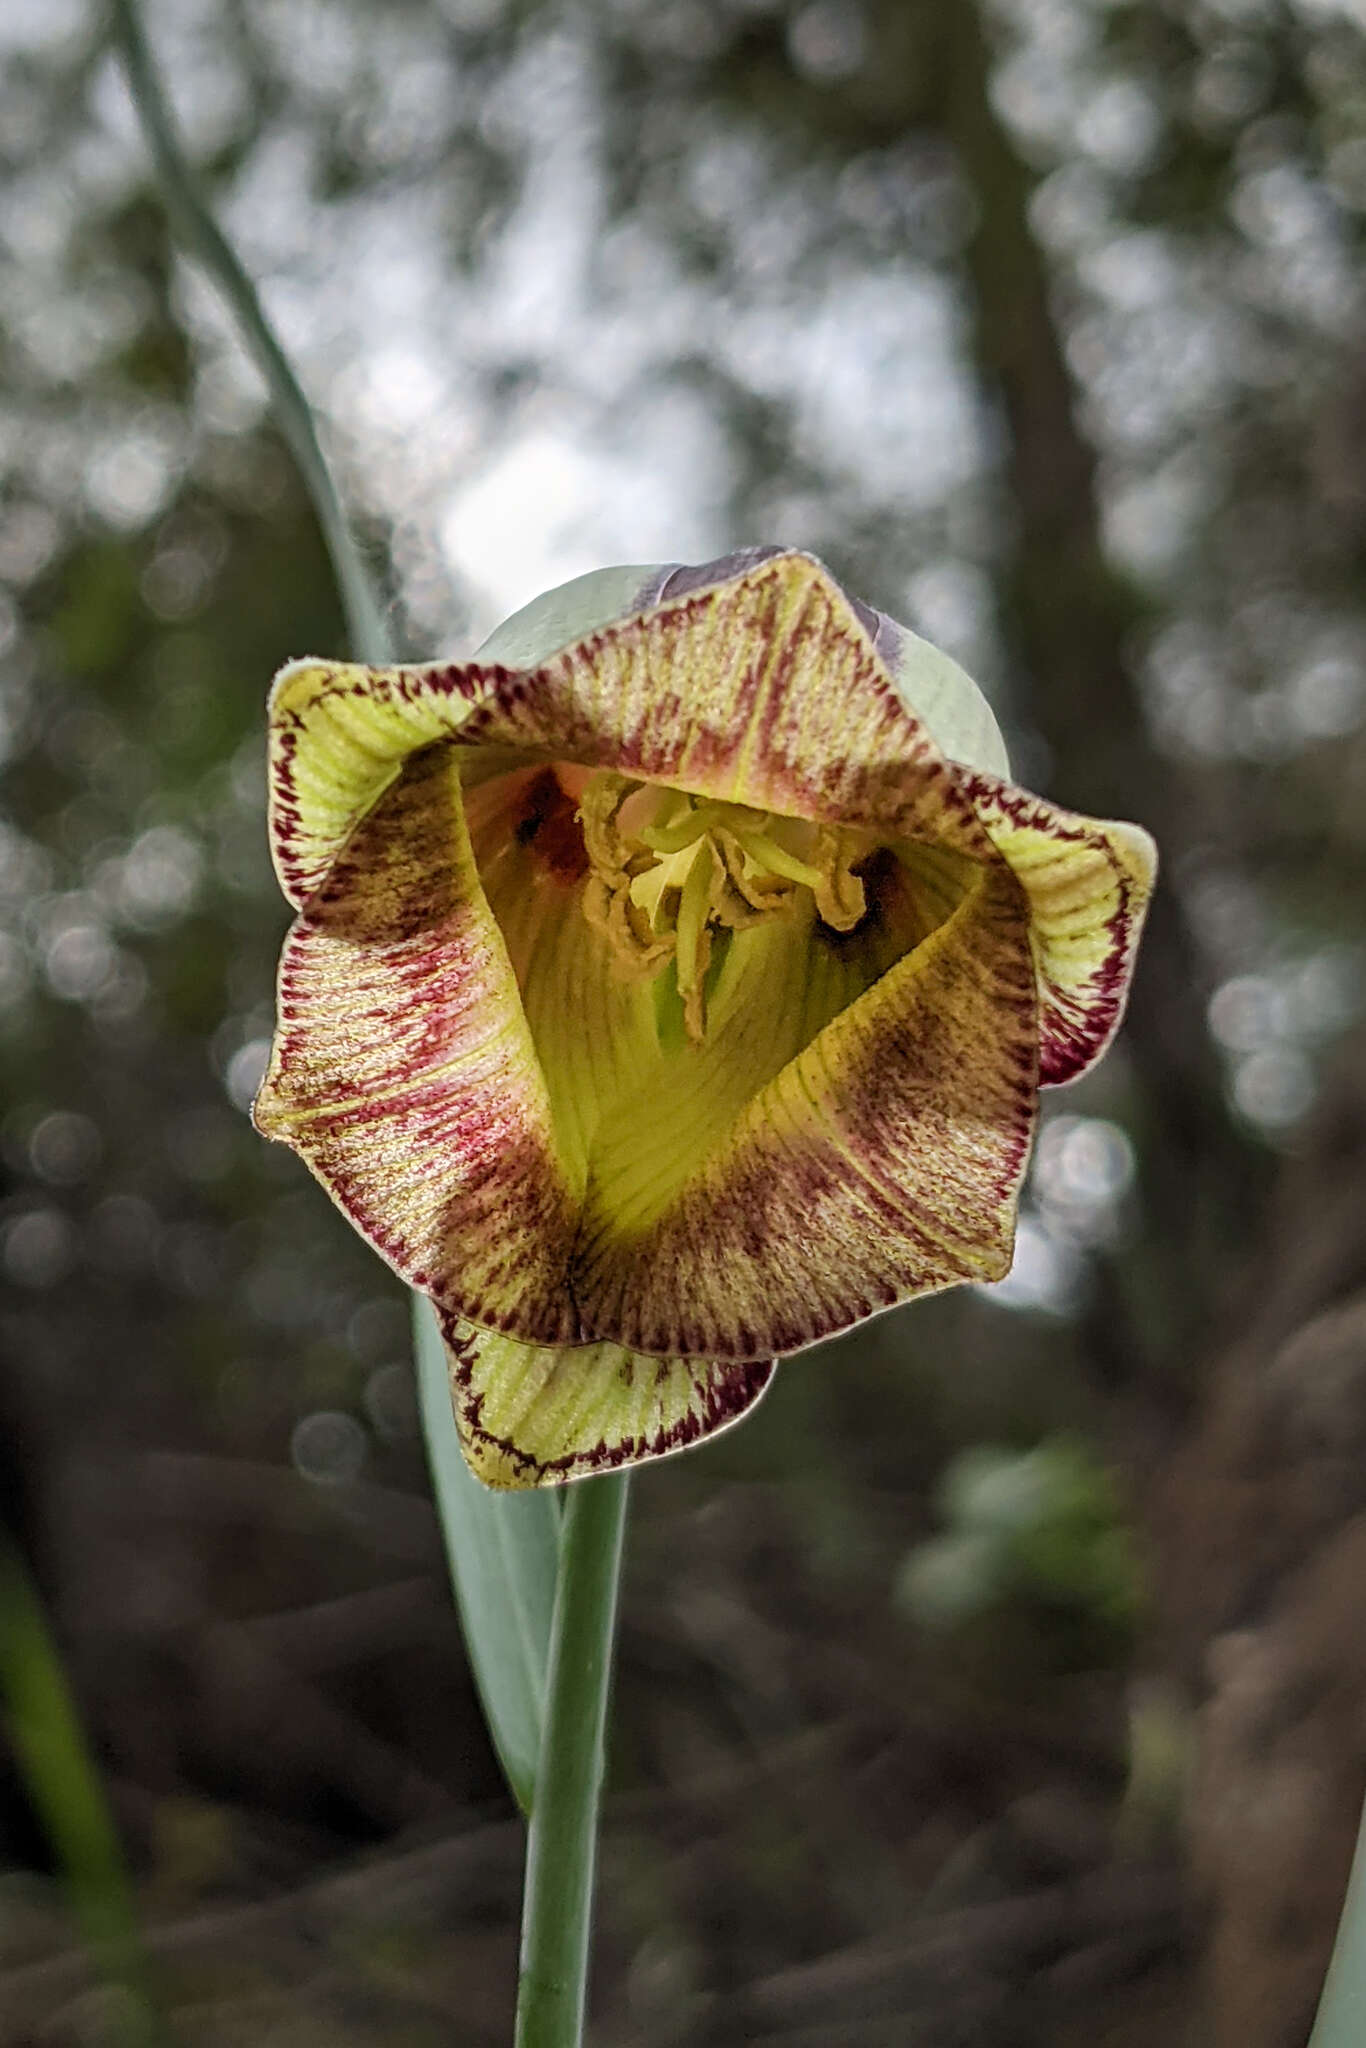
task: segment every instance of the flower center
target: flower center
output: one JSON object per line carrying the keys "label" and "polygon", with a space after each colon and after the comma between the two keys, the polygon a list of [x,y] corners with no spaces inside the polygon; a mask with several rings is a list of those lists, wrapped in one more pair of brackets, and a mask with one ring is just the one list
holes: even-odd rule
{"label": "flower center", "polygon": [[718,939],[770,917],[793,914],[806,891],[818,919],[838,933],[851,932],[867,914],[866,890],[854,866],[872,851],[875,837],[866,831],[813,824],[638,782],[607,770],[592,776],[579,798],[579,815],[591,871],[585,886],[584,915],[609,938],[617,968],[626,974],[653,976],[673,966],[688,1036],[699,1043],[705,1033],[707,976]]}

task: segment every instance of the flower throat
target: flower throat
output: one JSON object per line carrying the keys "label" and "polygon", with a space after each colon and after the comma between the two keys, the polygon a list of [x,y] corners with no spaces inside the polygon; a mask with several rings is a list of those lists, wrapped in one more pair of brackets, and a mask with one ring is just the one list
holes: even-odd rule
{"label": "flower throat", "polygon": [[579,799],[579,814],[590,870],[584,893],[584,915],[608,938],[619,973],[652,977],[673,966],[687,1036],[699,1043],[705,1034],[707,977],[717,941],[772,916],[791,914],[808,891],[818,918],[836,933],[851,933],[868,913],[866,893],[853,863],[863,860],[875,842],[867,831],[818,825],[638,782],[611,771],[593,774]]}

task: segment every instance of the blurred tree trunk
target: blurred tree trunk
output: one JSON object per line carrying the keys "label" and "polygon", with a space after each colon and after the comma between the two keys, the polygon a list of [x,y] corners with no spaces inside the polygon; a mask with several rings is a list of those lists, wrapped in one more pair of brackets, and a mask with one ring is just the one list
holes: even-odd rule
{"label": "blurred tree trunk", "polygon": [[1366,1782],[1366,1632],[1361,1628],[1366,1561],[1366,1221],[1359,1193],[1366,1180],[1366,1033],[1347,1044],[1300,1156],[1286,1163],[1263,1235],[1260,1282],[1250,1294],[1243,1328],[1217,1364],[1203,1411],[1162,1475],[1155,1502],[1163,1660],[1199,1703],[1197,1758],[1189,1820],[1196,1879],[1209,1906],[1210,2035],[1217,2048],[1302,2048],[1309,2032],[1348,1874]]}
{"label": "blurred tree trunk", "polygon": [[1192,806],[1173,761],[1157,755],[1125,656],[1126,642],[1145,615],[1142,600],[1107,564],[1101,540],[1095,456],[1075,422],[1072,388],[1051,306],[1047,264],[1031,230],[1027,211],[1033,180],[990,102],[988,49],[977,7],[945,9],[939,19],[940,117],[978,204],[978,225],[967,249],[977,361],[986,387],[998,396],[1009,432],[1007,475],[1019,522],[1003,583],[1003,623],[1025,702],[1055,761],[1048,794],[1084,810],[1142,821],[1155,833],[1167,878],[1153,903],[1124,1038],[1140,1085],[1147,1227],[1157,1238],[1144,1249],[1148,1300],[1143,1351],[1135,1357],[1118,1325],[1134,1321],[1135,1302],[1106,1301],[1092,1333],[1102,1360],[1109,1353],[1131,1386],[1145,1364],[1159,1373],[1147,1391],[1182,1400],[1192,1345],[1205,1330],[1232,1251],[1242,1243],[1264,1181],[1259,1156],[1223,1113],[1221,1080],[1203,1022],[1207,971],[1182,920],[1170,879],[1191,839]]}
{"label": "blurred tree trunk", "polygon": [[[1203,1022],[1202,967],[1169,888],[1157,896],[1126,1029],[1147,1120],[1145,1212],[1161,1243],[1154,1271],[1177,1301],[1157,1362],[1184,1378],[1199,1405],[1183,1433],[1159,1432],[1152,1472],[1140,1484],[1159,1552],[1159,1657],[1202,1702],[1191,1820],[1195,1877],[1209,1912],[1207,2029],[1217,2048],[1303,2048],[1333,1938],[1366,1782],[1366,1651],[1359,1619],[1366,1550],[1366,1240],[1359,1195],[1366,1173],[1366,1042],[1345,1060],[1308,1152],[1279,1173],[1268,1228],[1261,1224],[1270,1177],[1221,1111],[1222,1092]],[[1170,874],[1191,839],[1191,810],[1174,763],[1156,754],[1123,652],[1142,610],[1103,558],[1094,456],[1078,429],[1043,256],[1029,229],[1031,177],[990,104],[988,54],[978,9],[965,6],[942,15],[942,117],[981,209],[969,255],[979,367],[1000,398],[1011,435],[1007,469],[1020,527],[1005,583],[1006,632],[1056,765],[1050,793],[1080,806],[1143,819],[1157,835]],[[1240,1298],[1232,1341],[1214,1370],[1199,1370],[1212,1338],[1219,1280],[1252,1233],[1260,1241],[1259,1284]]]}

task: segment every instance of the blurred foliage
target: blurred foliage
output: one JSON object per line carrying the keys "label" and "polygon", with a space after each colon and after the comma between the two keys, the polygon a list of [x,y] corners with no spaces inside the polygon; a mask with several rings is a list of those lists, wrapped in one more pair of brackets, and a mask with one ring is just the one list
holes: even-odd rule
{"label": "blurred foliage", "polygon": [[1108,1476],[1080,1444],[1056,1438],[1023,1453],[980,1443],[957,1454],[946,1467],[937,1495],[945,1532],[915,1546],[897,1582],[899,1596],[912,1615],[928,1627],[949,1627],[977,1620],[1004,1604],[1021,1603],[1035,1611],[1035,1626],[1053,1624],[1060,1653],[1087,1666],[1110,1661],[1131,1639],[1141,1611],[1141,1573],[1131,1533],[1122,1519],[1122,1505]]}
{"label": "blurred foliage", "polygon": [[23,1563],[13,1544],[0,1533],[0,1711],[26,1789],[42,1819],[76,1916],[121,1999],[119,2032],[130,2048],[149,2048],[162,2038],[139,1950],[136,1909],[117,1834],[66,1683],[59,1653]]}
{"label": "blurred foliage", "polygon": [[[1044,1125],[1011,1280],[927,1303],[789,1365],[753,1423],[641,1484],[627,1590],[599,1997],[603,2042],[1150,2040],[1194,2010],[1179,1874],[1111,1855],[1129,1758],[1130,1682],[1163,1642],[1163,1591],[1145,1578],[1155,1483],[1202,1402],[1215,1352],[1255,1325],[1254,1246],[1309,1273],[1342,1174],[1313,1152],[1315,1102],[1362,1004],[1366,849],[1366,418],[1360,252],[1366,205],[1366,34],[1336,0],[1011,0],[952,8],[894,0],[615,0],[591,11],[528,0],[239,0],[223,10],[181,0],[148,11],[194,153],[315,397],[407,652],[468,649],[503,610],[594,561],[706,557],[755,539],[810,546],[857,590],[951,649],[992,689],[1023,781],[1157,830],[1168,876],[1126,1038]],[[341,624],[315,527],[222,311],[168,239],[96,7],[13,0],[0,28],[0,1064],[0,1500],[54,1615],[187,2040],[429,2041],[504,2037],[517,1840],[463,1665],[416,1435],[404,1299],[290,1157],[257,1141],[244,1113],[261,1065],[283,914],[263,847],[262,695],[281,659],[341,647]],[[0,1779],[0,2034],[98,2039],[20,1771]],[[919,1628],[890,1596],[908,1552],[968,1538],[995,1587],[972,1644]],[[1019,1515],[983,1522],[994,1484]]]}

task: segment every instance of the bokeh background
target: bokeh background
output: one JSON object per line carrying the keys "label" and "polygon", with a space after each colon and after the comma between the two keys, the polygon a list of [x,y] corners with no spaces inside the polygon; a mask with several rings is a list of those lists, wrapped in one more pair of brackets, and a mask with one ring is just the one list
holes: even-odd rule
{"label": "bokeh background", "polygon": [[[954,652],[993,695],[1022,781],[1081,809],[1144,821],[1166,867],[1125,1037],[1093,1078],[1049,1099],[1010,1279],[911,1308],[791,1364],[741,1431],[643,1475],[635,1491],[605,1835],[594,2038],[605,2048],[1302,2046],[1331,1939],[1366,1777],[1366,392],[1366,13],[1352,0],[226,0],[159,0],[146,15],[193,157],[309,388],[405,654],[460,653],[540,589],[607,561],[700,560],[757,540],[812,548],[856,591]],[[343,651],[341,619],[314,521],[222,304],[170,243],[126,90],[91,0],[5,0],[0,81],[0,1499],[36,1579],[117,1818],[172,2037],[189,2044],[501,2044],[511,2021],[521,1834],[483,1733],[453,1618],[415,1418],[404,1297],[292,1159],[250,1129],[284,918],[263,845],[263,692],[286,656]],[[91,1966],[19,1758],[0,1762],[0,2039],[18,2045],[114,2042],[127,2015]]]}

